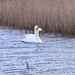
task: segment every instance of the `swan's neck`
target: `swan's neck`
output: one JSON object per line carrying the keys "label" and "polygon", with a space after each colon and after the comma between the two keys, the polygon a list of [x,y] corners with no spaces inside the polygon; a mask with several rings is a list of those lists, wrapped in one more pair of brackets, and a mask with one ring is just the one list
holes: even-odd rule
{"label": "swan's neck", "polygon": [[36,36],[36,28],[34,28],[34,33]]}
{"label": "swan's neck", "polygon": [[39,38],[39,31],[38,29],[36,34],[37,38]]}
{"label": "swan's neck", "polygon": [[36,39],[41,43],[42,42],[39,36],[39,30],[37,30],[37,32]]}

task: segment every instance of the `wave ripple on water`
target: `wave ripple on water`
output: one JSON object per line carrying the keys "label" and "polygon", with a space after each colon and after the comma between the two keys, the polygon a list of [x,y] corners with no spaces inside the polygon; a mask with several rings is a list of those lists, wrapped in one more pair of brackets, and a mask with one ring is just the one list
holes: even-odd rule
{"label": "wave ripple on water", "polygon": [[[57,38],[54,34],[42,34],[40,35],[42,40],[43,40],[43,43],[39,44],[33,43],[29,43],[21,42],[20,39],[24,38],[25,33],[21,31],[17,30],[0,29],[0,75],[75,75],[75,39],[73,38],[67,38],[58,36]],[[26,61],[28,61],[30,69],[29,73],[26,66]]]}

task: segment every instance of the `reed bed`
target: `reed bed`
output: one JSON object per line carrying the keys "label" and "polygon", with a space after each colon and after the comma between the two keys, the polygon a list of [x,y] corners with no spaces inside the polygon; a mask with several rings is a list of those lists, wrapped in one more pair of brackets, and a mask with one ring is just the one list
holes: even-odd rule
{"label": "reed bed", "polygon": [[27,29],[32,30],[33,28],[36,24],[40,27],[41,27],[47,32],[63,33],[64,34],[75,34],[75,0],[0,0],[0,25],[9,26],[20,29]]}

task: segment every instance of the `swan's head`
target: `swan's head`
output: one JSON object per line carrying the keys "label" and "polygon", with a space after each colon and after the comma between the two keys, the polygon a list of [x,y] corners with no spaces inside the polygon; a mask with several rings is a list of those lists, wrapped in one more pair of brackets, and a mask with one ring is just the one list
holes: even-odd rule
{"label": "swan's head", "polygon": [[38,28],[37,24],[35,27],[36,28]]}
{"label": "swan's head", "polygon": [[39,31],[45,32],[41,29],[43,28],[38,28],[38,32]]}

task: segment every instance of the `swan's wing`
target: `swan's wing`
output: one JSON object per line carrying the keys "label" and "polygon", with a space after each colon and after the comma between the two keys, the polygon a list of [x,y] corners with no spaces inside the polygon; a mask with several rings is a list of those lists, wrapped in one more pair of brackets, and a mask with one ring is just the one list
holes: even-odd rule
{"label": "swan's wing", "polygon": [[28,42],[37,42],[37,40],[34,34],[27,34],[23,40],[23,41]]}
{"label": "swan's wing", "polygon": [[26,38],[30,37],[34,37],[34,34],[29,34],[25,35]]}

